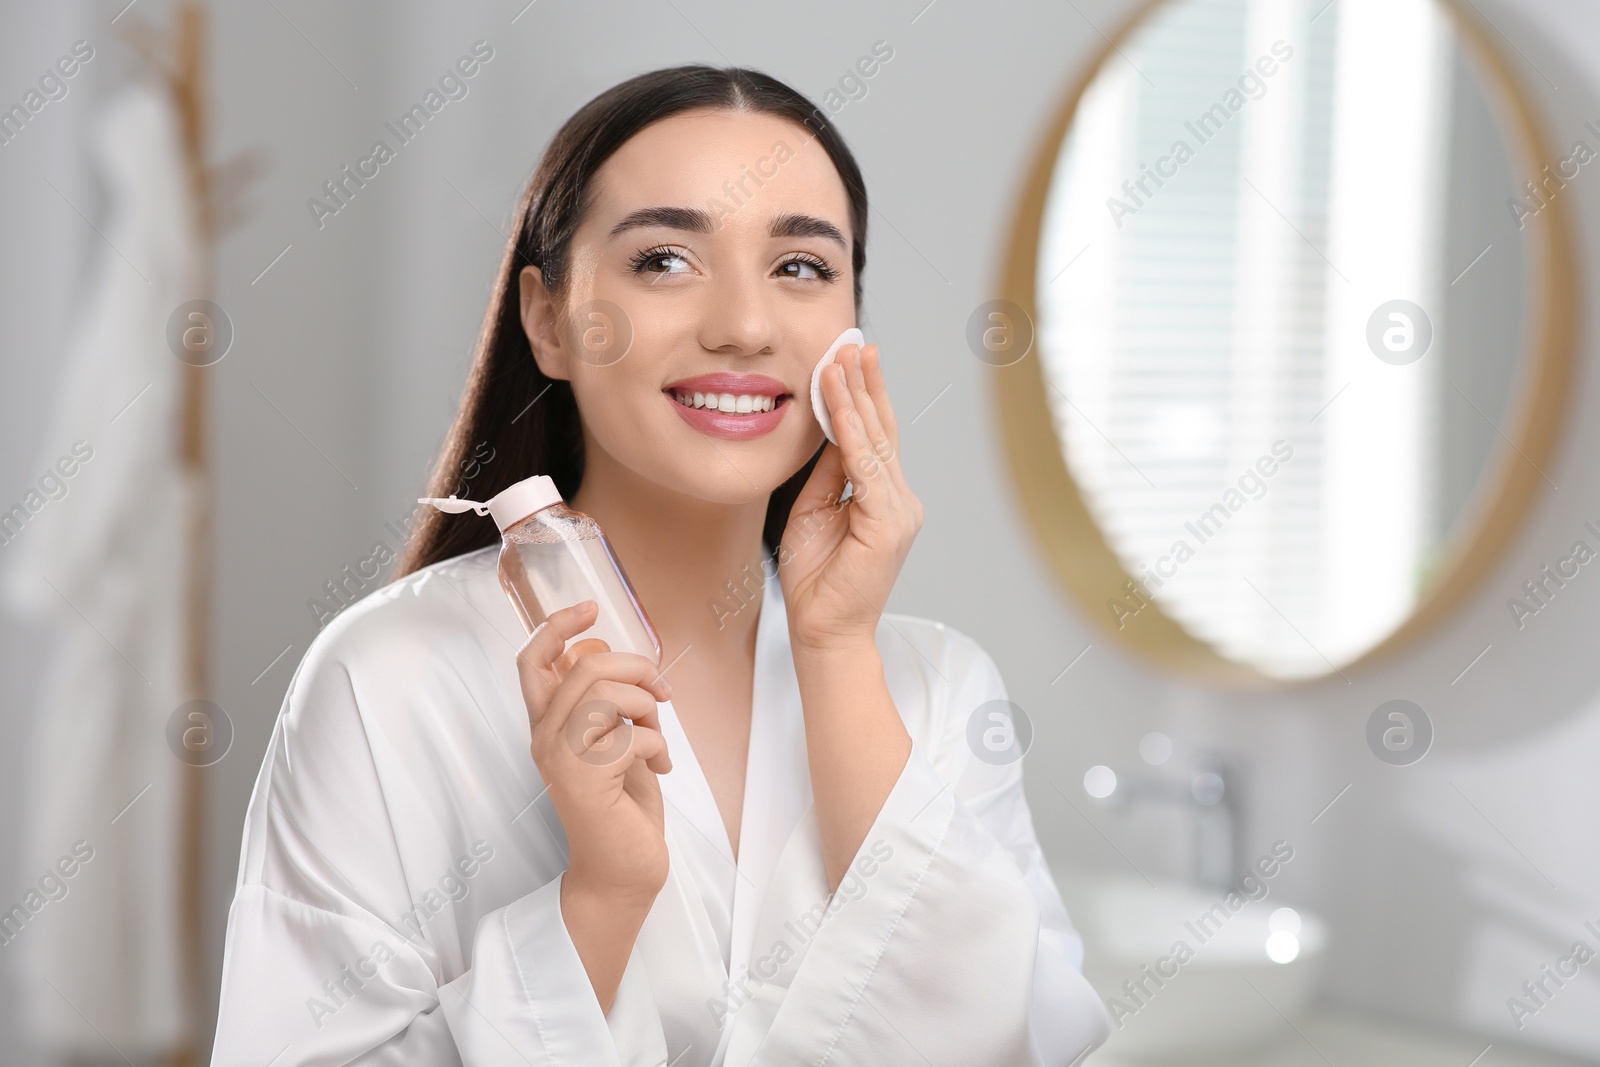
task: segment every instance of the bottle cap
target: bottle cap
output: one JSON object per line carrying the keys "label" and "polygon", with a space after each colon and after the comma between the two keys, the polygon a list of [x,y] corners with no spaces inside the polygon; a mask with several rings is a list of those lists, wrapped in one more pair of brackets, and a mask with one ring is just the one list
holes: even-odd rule
{"label": "bottle cap", "polygon": [[515,483],[485,502],[466,500],[452,495],[446,498],[418,498],[418,502],[428,504],[444,512],[459,513],[470,510],[480,515],[489,514],[496,523],[498,529],[502,531],[549,505],[561,502],[562,498],[551,477],[543,475],[535,475]]}
{"label": "bottle cap", "polygon": [[810,386],[810,397],[814,413],[828,440],[836,445],[838,441],[832,422],[831,416],[821,389],[820,379],[823,368],[834,361],[837,351],[846,344],[853,344],[859,346],[864,345],[864,336],[860,328],[852,327],[845,330],[839,335],[813,370]]}

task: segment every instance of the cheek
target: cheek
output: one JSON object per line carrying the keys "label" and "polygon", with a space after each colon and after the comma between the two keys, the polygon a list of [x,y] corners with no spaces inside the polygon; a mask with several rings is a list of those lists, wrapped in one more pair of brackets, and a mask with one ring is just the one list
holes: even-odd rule
{"label": "cheek", "polygon": [[666,398],[660,394],[653,380],[637,372],[640,368],[628,366],[631,355],[614,365],[585,367],[575,373],[572,383],[586,435],[595,439],[606,452],[619,458],[630,458],[640,453],[652,438],[658,438],[665,424],[663,416],[674,418],[672,411],[664,409]]}
{"label": "cheek", "polygon": [[647,353],[661,351],[661,339],[641,334],[631,315],[604,292],[570,313],[565,339],[575,358],[569,366],[572,389],[579,407],[586,436],[591,437],[608,453],[622,458],[634,455],[654,425],[659,433],[659,381]]}

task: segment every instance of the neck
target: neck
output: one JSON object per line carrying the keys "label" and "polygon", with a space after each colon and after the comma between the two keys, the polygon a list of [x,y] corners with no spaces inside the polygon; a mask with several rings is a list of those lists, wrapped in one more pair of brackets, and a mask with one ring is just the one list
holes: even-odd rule
{"label": "neck", "polygon": [[[694,498],[647,480],[609,456],[587,439],[585,469],[580,487],[568,504],[598,521],[657,631],[663,650],[663,667],[690,645],[752,650],[762,591],[762,533],[767,505],[766,497],[746,503],[724,504]],[[729,590],[730,581],[739,594],[737,600]]]}

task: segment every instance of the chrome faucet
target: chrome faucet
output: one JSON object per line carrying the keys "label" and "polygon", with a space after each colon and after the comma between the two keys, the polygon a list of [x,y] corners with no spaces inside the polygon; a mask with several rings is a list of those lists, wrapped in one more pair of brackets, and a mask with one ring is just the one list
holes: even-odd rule
{"label": "chrome faucet", "polygon": [[1217,758],[1208,758],[1187,771],[1152,767],[1118,771],[1102,765],[1090,768],[1084,778],[1084,789],[1099,807],[1127,809],[1140,804],[1173,804],[1189,812],[1193,821],[1194,847],[1192,878],[1198,885],[1225,890],[1244,870],[1241,797],[1237,770]]}

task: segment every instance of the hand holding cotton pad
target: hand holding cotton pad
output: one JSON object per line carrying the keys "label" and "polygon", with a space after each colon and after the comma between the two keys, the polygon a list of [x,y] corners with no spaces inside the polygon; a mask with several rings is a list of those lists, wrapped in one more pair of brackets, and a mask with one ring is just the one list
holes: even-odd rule
{"label": "hand holding cotton pad", "polygon": [[847,344],[864,345],[864,335],[859,328],[853,327],[845,330],[839,335],[813,370],[810,385],[810,397],[814,413],[828,440],[836,445],[839,443],[834,430],[830,413],[822,393],[820,381],[823,368],[834,361],[838,350]]}

